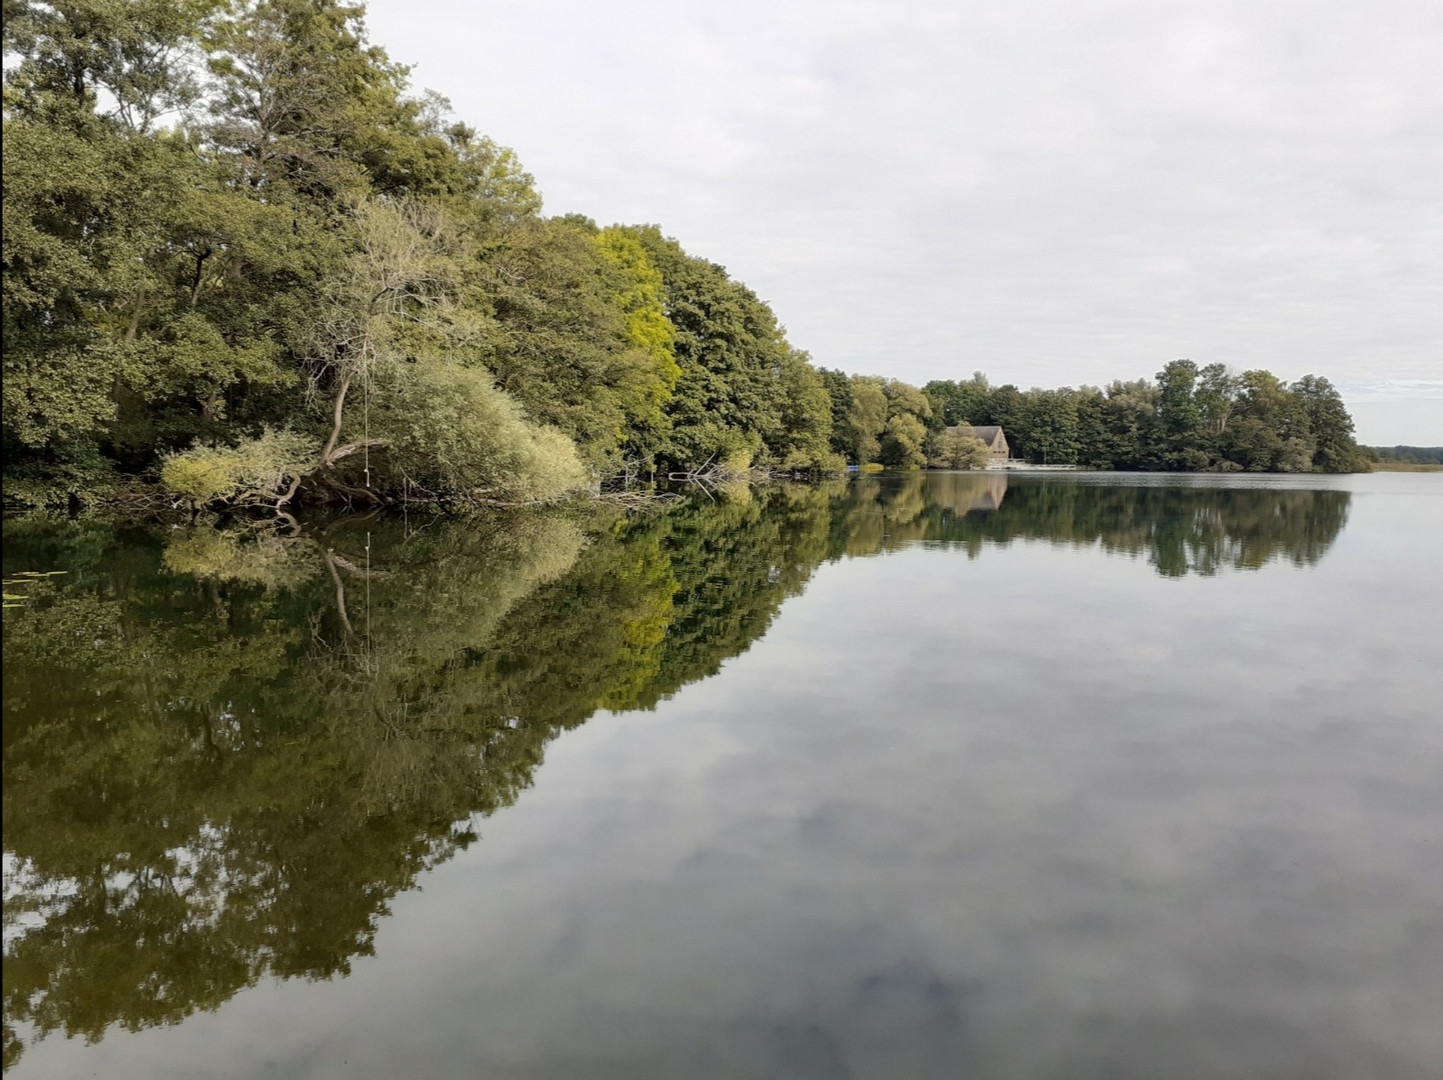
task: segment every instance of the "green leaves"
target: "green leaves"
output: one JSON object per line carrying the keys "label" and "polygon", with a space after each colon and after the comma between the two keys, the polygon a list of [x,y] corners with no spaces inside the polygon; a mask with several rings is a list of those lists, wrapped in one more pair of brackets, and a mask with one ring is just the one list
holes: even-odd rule
{"label": "green leaves", "polygon": [[1170,362],[1152,380],[1115,381],[1104,391],[1094,387],[1020,390],[1009,385],[990,389],[980,373],[966,383],[930,382],[925,391],[947,419],[969,409],[971,422],[1002,425],[1014,455],[1036,463],[1137,470],[1351,471],[1368,466],[1352,438],[1352,423],[1340,396],[1327,380],[1309,374],[1290,386],[1263,369],[1236,374],[1219,362],[1200,368],[1188,360]]}

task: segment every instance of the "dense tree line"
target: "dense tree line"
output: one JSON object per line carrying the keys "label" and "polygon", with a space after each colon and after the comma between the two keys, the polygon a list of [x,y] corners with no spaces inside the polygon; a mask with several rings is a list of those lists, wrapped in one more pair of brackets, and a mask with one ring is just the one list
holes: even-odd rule
{"label": "dense tree line", "polygon": [[965,426],[1001,425],[1013,456],[1038,464],[1069,464],[1102,469],[1177,471],[1343,472],[1367,469],[1369,457],[1353,440],[1353,423],[1336,388],[1327,379],[1310,375],[1288,385],[1263,369],[1236,373],[1219,363],[1200,368],[1188,359],[1167,363],[1154,380],[1115,381],[1105,389],[1094,387],[1020,390],[1012,385],[993,386],[981,372],[964,381],[935,380],[919,389],[898,381],[821,371],[832,401],[831,448],[856,464],[876,463],[889,467],[974,467],[987,461],[980,445],[966,436]]}
{"label": "dense tree line", "polygon": [[6,501],[36,504],[92,495],[131,477],[156,480],[196,503],[411,497],[527,502],[659,469],[831,471],[844,463],[968,468],[983,461],[957,424],[1002,424],[1016,453],[1033,461],[1138,469],[1342,470],[1357,466],[1350,421],[1331,385],[1311,376],[1287,387],[1266,373],[1170,363],[1154,382],[1029,392],[976,379],[923,386],[815,368],[753,291],[651,226],[599,226],[582,216],[545,217],[537,187],[512,152],[452,118],[442,97],[411,92],[407,70],[366,39],[362,7],[333,0],[15,0],[4,21],[3,445]]}
{"label": "dense tree line", "polygon": [[1400,445],[1392,447],[1366,447],[1376,460],[1382,462],[1423,465],[1436,465],[1443,466],[1443,447],[1420,447]]}
{"label": "dense tree line", "polygon": [[789,344],[769,307],[717,265],[692,256],[654,227],[600,227],[581,217],[543,217],[539,193],[512,153],[451,118],[443,98],[411,94],[406,69],[366,40],[362,7],[329,0],[63,0],[7,4],[4,31],[4,437],[6,498],[33,503],[98,491],[123,475],[157,476],[195,501],[437,493],[520,500],[549,497],[621,471],[706,465],[832,468],[825,388],[806,356]]}

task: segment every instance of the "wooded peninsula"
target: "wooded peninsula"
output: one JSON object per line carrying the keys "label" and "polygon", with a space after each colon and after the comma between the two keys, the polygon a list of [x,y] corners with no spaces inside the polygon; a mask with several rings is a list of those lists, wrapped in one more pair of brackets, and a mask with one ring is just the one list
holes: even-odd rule
{"label": "wooded peninsula", "polygon": [[326,0],[7,0],[4,30],[3,433],[6,505],[99,501],[127,491],[160,489],[194,504],[433,501],[457,504],[543,501],[671,471],[823,473],[860,465],[975,467],[987,456],[965,425],[1001,425],[1015,456],[1040,463],[1137,470],[1352,471],[1369,467],[1338,391],[1312,374],[1288,385],[1268,372],[1173,360],[1152,379],[1050,390],[991,385],[985,376],[915,385],[815,366],[754,291],[651,225],[599,225],[582,215],[544,216],[537,186],[513,153],[454,118],[444,97],[411,91],[407,70],[366,38],[363,7]]}

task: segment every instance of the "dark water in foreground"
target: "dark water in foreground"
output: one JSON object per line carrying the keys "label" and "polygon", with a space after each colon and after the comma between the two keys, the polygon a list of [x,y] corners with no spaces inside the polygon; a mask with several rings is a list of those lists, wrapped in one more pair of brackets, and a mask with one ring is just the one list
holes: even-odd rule
{"label": "dark water in foreground", "polygon": [[[984,1078],[1423,1078],[1443,1072],[1443,475],[1216,480],[918,475],[733,492],[640,518],[599,510],[466,522],[346,521],[288,536],[28,519],[5,526],[4,652],[5,1056],[11,1077]],[[10,585],[23,570],[67,573]]]}

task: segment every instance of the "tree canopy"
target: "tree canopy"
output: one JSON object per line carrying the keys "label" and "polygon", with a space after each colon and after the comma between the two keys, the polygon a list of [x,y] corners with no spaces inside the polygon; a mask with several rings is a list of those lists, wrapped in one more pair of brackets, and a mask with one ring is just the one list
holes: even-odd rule
{"label": "tree canopy", "polygon": [[1012,385],[992,387],[980,372],[968,380],[931,382],[923,389],[933,404],[933,429],[962,424],[1003,426],[1013,455],[1038,464],[1068,464],[1101,469],[1180,471],[1345,472],[1367,470],[1369,457],[1353,440],[1353,423],[1338,391],[1326,378],[1309,374],[1289,385],[1263,369],[1236,373],[1218,362],[1200,368],[1190,360],[1166,363],[1153,380],[1116,381],[1105,388],[1092,387],[1020,390]]}
{"label": "tree canopy", "polygon": [[690,256],[653,226],[599,228],[584,217],[544,217],[537,187],[512,153],[454,119],[438,94],[412,92],[407,69],[367,39],[362,6],[326,0],[143,0],[7,4],[4,118],[4,439],[6,500],[34,504],[93,494],[127,476],[162,479],[195,502],[343,497],[381,502],[398,494],[536,500],[590,487],[617,471],[716,464],[831,469],[829,401],[805,354],[790,345],[769,307],[715,264]]}

